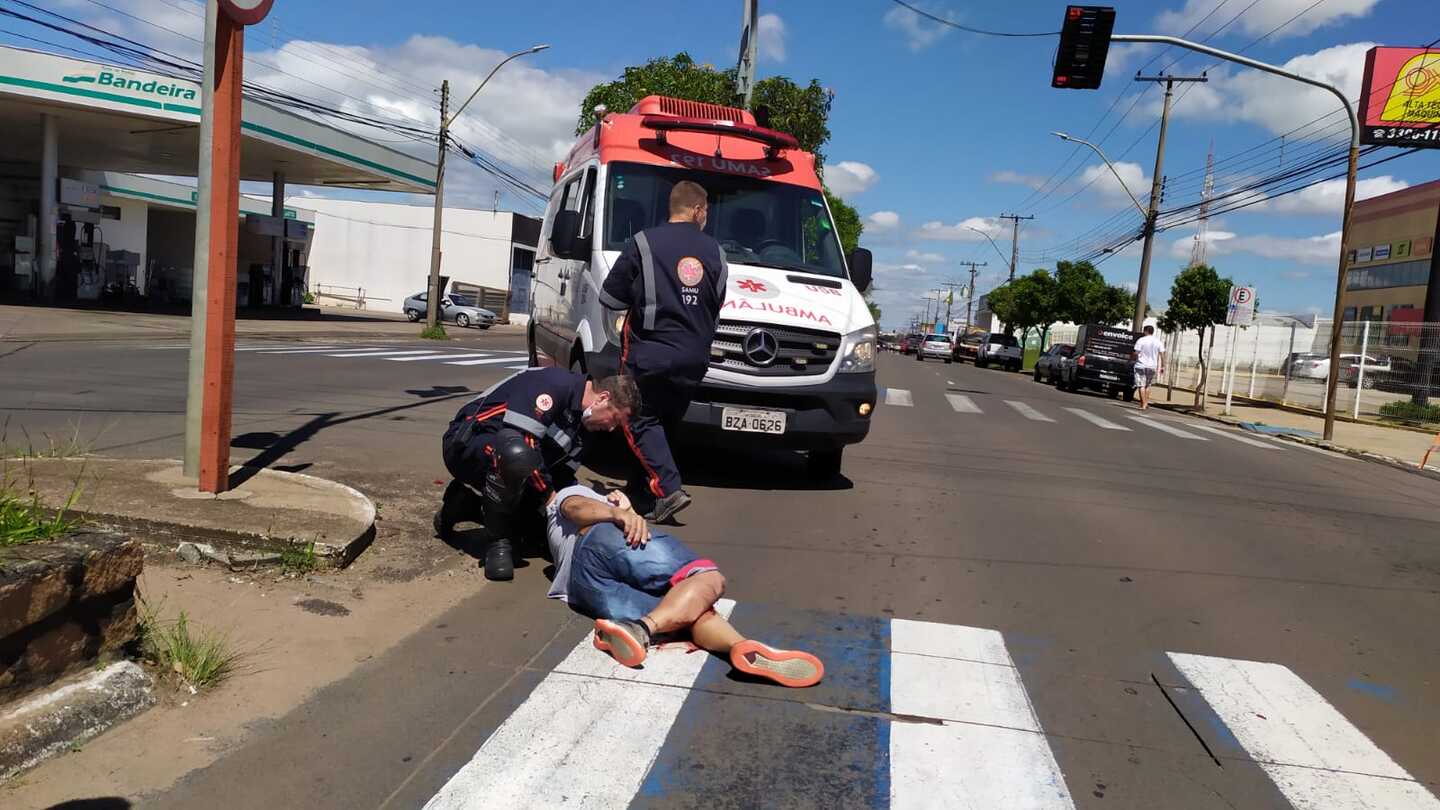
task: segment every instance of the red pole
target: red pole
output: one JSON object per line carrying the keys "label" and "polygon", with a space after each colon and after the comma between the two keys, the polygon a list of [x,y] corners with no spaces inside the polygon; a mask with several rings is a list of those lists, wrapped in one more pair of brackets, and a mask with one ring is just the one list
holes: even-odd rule
{"label": "red pole", "polygon": [[210,220],[204,389],[202,405],[199,490],[218,494],[229,489],[229,467],[233,394],[237,256],[238,248],[240,128],[242,115],[243,27],[222,12],[217,19],[215,46],[214,128],[211,153]]}

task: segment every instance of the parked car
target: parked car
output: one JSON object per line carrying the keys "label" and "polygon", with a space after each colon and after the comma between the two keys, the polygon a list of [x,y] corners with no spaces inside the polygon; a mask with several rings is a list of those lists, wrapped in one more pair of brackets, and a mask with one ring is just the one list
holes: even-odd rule
{"label": "parked car", "polygon": [[[482,307],[457,302],[448,297],[442,297],[439,317],[441,321],[450,321],[463,328],[474,325],[482,329],[488,329],[495,323],[496,317],[495,313]],[[403,305],[404,314],[412,322],[416,322],[425,317],[427,312],[428,292],[421,292],[407,298]]]}
{"label": "parked car", "polygon": [[943,359],[946,364],[952,363],[952,346],[949,336],[945,334],[932,334],[925,336],[916,353],[916,360],[922,362],[927,358],[934,358]]}
{"label": "parked car", "polygon": [[1138,334],[1125,329],[1098,324],[1087,324],[1080,327],[1071,357],[1062,358],[1057,376],[1057,389],[1078,392],[1085,389],[1101,391],[1113,397],[1121,394],[1128,403],[1134,397],[1134,373],[1132,355]]}
{"label": "parked car", "polygon": [[899,349],[901,353],[906,355],[915,353],[923,339],[923,336],[918,334],[910,334],[901,339]]}
{"label": "parked car", "polygon": [[1073,355],[1074,345],[1067,343],[1058,343],[1051,346],[1039,356],[1035,365],[1033,374],[1035,382],[1044,382],[1048,384],[1054,384],[1058,381],[1060,369],[1063,360]]}
{"label": "parked car", "polygon": [[[1328,377],[1330,362],[1328,354],[1316,353],[1304,353],[1296,356],[1291,365],[1290,375],[1292,379],[1305,379],[1324,380]],[[1360,355],[1356,353],[1340,354],[1340,359],[1343,370],[1347,360],[1352,363],[1358,362]],[[1381,364],[1381,359],[1378,357],[1366,355],[1367,374],[1369,366]]]}
{"label": "parked car", "polygon": [[[1408,395],[1422,394],[1440,398],[1440,362],[1433,362],[1428,385],[1423,383],[1422,367],[1419,362],[1403,358],[1388,358],[1388,363],[1382,368],[1373,366],[1366,362],[1364,388],[1373,389]],[[1350,368],[1342,367],[1342,378],[1351,388],[1355,387],[1358,370],[1358,364]],[[1355,373],[1347,379],[1346,375],[1352,368]]]}
{"label": "parked car", "polygon": [[955,360],[970,360],[978,368],[984,368],[992,364],[999,365],[1011,371],[1019,371],[1023,362],[1023,350],[1014,336],[996,332],[969,334],[957,343]]}
{"label": "parked car", "polygon": [[[1364,362],[1364,388],[1373,390],[1377,378],[1393,370],[1395,359],[1386,356],[1382,356],[1372,359],[1367,356]],[[1340,381],[1350,388],[1356,388],[1359,383],[1360,371],[1360,362],[1358,356],[1352,356],[1342,355],[1340,375]]]}

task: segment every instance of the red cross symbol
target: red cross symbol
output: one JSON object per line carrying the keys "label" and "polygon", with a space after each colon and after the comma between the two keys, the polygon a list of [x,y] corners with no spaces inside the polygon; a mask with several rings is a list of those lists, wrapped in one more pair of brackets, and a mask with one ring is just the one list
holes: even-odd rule
{"label": "red cross symbol", "polygon": [[764,284],[751,279],[744,279],[738,283],[738,287],[748,292],[757,293],[766,291],[766,287]]}

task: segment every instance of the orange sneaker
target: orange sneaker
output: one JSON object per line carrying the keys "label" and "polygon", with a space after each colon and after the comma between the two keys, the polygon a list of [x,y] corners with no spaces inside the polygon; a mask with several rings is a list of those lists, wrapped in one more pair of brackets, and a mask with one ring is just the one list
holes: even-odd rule
{"label": "orange sneaker", "polygon": [[824,677],[824,664],[814,655],[806,652],[789,650],[777,650],[755,640],[745,640],[735,645],[730,652],[731,663],[739,671],[771,680],[783,686],[794,688],[812,687]]}
{"label": "orange sneaker", "polygon": [[635,667],[643,663],[647,656],[648,633],[642,624],[628,622],[618,622],[605,619],[596,619],[593,643],[596,649],[609,653],[617,662],[626,667]]}

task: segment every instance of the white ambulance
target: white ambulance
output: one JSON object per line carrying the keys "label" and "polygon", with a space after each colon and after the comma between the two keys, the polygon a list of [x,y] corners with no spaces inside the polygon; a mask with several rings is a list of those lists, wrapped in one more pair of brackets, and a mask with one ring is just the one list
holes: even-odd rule
{"label": "white ambulance", "polygon": [[805,451],[810,472],[817,478],[839,474],[844,446],[864,440],[876,400],[875,364],[877,327],[861,294],[871,284],[872,256],[861,247],[844,256],[811,154],[800,150],[793,136],[760,126],[749,111],[650,95],[625,114],[605,113],[555,169],[555,184],[546,212],[535,263],[528,339],[532,364],[601,372],[618,365],[621,318],[601,305],[598,292],[625,244],[636,232],[667,221],[669,191],[678,180],[697,180],[710,194],[707,232],[725,248],[729,265],[728,285],[707,374],[683,422],[684,437],[733,447],[740,442]]}

